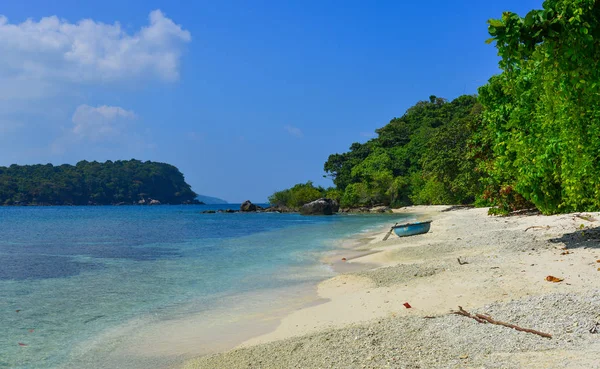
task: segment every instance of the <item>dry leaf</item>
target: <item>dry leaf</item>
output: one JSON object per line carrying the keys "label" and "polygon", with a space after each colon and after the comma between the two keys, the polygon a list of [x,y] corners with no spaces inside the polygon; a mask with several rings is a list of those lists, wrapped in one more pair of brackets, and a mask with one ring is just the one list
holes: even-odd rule
{"label": "dry leaf", "polygon": [[565,251],[560,254],[562,255],[567,255],[572,253],[569,251]]}
{"label": "dry leaf", "polygon": [[546,281],[547,281],[555,283],[561,282],[565,279],[555,277],[553,276],[548,276],[546,277]]}
{"label": "dry leaf", "polygon": [[462,359],[467,359],[469,356],[465,354],[465,355],[460,356],[459,358]]}

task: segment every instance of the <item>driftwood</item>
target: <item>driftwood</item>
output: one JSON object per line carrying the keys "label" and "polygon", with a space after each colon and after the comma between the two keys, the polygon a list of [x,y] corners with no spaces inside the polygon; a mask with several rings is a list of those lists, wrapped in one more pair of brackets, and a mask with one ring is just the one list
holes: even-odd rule
{"label": "driftwood", "polygon": [[469,264],[469,263],[465,261],[461,261],[460,258],[457,258],[457,260],[459,264],[459,265],[463,266],[461,265]]}
{"label": "driftwood", "polygon": [[536,208],[528,208],[530,209],[526,209],[516,210],[511,212],[508,214],[512,216],[517,215],[529,215],[540,214],[540,211]]}
{"label": "driftwood", "polygon": [[589,222],[595,222],[596,220],[593,216],[589,215],[575,214],[574,216],[581,219],[585,220]]}
{"label": "driftwood", "polygon": [[527,228],[526,227],[525,232],[529,230],[530,229],[548,229],[552,227],[549,226],[531,226]]}
{"label": "driftwood", "polygon": [[508,323],[497,321],[488,316],[481,314],[472,314],[466,311],[460,306],[458,311],[453,311],[452,314],[460,315],[468,317],[473,319],[480,323],[484,324],[488,323],[496,325],[500,325],[520,331],[535,334],[547,338],[553,338],[550,334],[537,331],[532,329],[524,328]]}

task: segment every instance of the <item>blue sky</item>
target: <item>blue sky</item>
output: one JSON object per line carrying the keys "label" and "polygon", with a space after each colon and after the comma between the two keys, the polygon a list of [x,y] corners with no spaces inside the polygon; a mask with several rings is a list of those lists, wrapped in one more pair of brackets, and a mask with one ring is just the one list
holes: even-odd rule
{"label": "blue sky", "polygon": [[471,94],[492,75],[498,72],[496,48],[483,42],[488,38],[486,20],[510,9],[523,15],[529,10],[541,8],[542,0],[472,1],[206,1],[184,2],[167,1],[33,1],[3,2],[0,15],[0,165],[47,163],[75,163],[80,160],[135,159],[167,162],[178,166],[196,192],[237,202],[245,200],[263,201],[273,192],[307,180],[327,186],[332,183],[323,177],[323,165],[329,154],[346,151],[352,142],[367,140],[393,117],[401,116],[407,108],[433,94],[451,99],[465,93]]}

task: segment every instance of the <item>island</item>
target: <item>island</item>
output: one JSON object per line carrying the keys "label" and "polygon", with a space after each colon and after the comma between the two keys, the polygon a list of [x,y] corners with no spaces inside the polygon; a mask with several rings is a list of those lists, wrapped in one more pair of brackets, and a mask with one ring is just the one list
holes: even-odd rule
{"label": "island", "polygon": [[95,161],[81,161],[74,165],[65,164],[57,166],[51,164],[39,165],[12,165],[8,167],[0,167],[0,205],[120,205],[203,204],[196,199],[197,195],[185,181],[183,174],[174,166],[170,164],[132,159],[128,160],[108,161],[102,163]]}

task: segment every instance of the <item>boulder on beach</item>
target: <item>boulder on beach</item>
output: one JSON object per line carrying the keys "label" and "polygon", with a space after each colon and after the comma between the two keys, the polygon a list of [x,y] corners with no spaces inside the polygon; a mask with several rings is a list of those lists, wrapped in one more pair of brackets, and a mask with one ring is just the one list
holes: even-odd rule
{"label": "boulder on beach", "polygon": [[303,205],[300,211],[302,215],[331,215],[339,210],[339,206],[337,202],[331,199],[326,198],[322,198]]}
{"label": "boulder on beach", "polygon": [[245,201],[245,202],[241,204],[240,211],[245,212],[253,212],[257,211],[257,206],[250,201],[248,200]]}
{"label": "boulder on beach", "polygon": [[149,203],[149,205],[161,205],[161,202],[158,200],[152,199]]}

